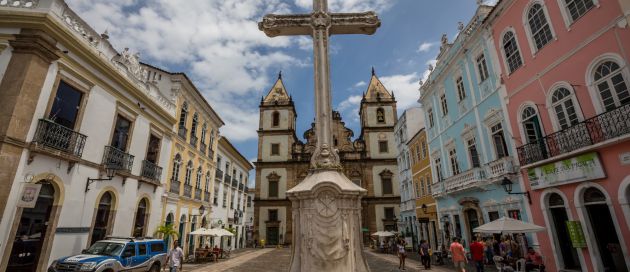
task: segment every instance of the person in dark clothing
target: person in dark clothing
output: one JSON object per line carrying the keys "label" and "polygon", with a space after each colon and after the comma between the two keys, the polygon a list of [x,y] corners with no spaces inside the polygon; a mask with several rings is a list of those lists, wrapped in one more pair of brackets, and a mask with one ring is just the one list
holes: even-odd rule
{"label": "person in dark clothing", "polygon": [[431,260],[430,247],[427,241],[425,240],[421,240],[421,243],[419,247],[419,253],[421,256],[421,262],[427,270],[431,268]]}

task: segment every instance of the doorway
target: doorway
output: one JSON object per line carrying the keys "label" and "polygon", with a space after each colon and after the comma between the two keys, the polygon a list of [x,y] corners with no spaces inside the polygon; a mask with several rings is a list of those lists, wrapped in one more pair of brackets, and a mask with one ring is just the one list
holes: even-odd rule
{"label": "doorway", "polygon": [[49,238],[47,232],[53,208],[55,191],[53,185],[48,182],[43,182],[36,204],[34,208],[24,208],[21,215],[16,233],[15,239],[13,243],[6,271],[24,272],[29,271],[37,271],[40,257],[44,243]]}
{"label": "doorway", "polygon": [[577,251],[572,245],[566,224],[569,220],[564,201],[560,195],[556,193],[552,193],[549,197],[548,204],[551,218],[552,230],[554,230],[554,238],[555,238],[560,251],[561,260],[561,267],[564,269],[571,269],[580,270],[580,266]]}
{"label": "doorway", "polygon": [[267,245],[278,245],[279,241],[279,228],[277,227],[267,227]]}
{"label": "doorway", "polygon": [[109,231],[111,225],[113,210],[112,212],[113,202],[113,197],[111,192],[106,192],[101,198],[98,206],[91,237],[90,241],[90,245],[94,244],[96,241],[103,240],[107,235]]}
{"label": "doorway", "polygon": [[584,201],[587,213],[590,220],[590,224],[595,237],[596,243],[600,253],[601,262],[605,271],[628,271],[617,234],[609,208],[606,202],[606,196],[599,190],[595,188],[589,188],[584,193]]}
{"label": "doorway", "polygon": [[467,219],[469,230],[468,234],[469,236],[469,241],[471,244],[474,239],[475,239],[475,235],[473,230],[479,226],[479,220],[477,211],[474,209],[469,209],[465,211],[465,212]]}

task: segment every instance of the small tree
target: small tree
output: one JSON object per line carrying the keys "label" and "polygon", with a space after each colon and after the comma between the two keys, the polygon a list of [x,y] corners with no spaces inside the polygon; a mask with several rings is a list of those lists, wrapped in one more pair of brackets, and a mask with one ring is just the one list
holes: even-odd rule
{"label": "small tree", "polygon": [[159,226],[158,227],[154,233],[154,237],[155,236],[162,238],[168,245],[171,237],[175,239],[179,238],[179,232],[176,230],[174,228],[171,224],[167,225],[163,225]]}

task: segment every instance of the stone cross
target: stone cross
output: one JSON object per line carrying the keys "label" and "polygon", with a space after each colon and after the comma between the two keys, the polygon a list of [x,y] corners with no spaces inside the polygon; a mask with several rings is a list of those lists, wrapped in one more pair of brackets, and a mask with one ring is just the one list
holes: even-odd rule
{"label": "stone cross", "polygon": [[332,116],[330,84],[329,50],[329,36],[341,34],[373,34],[380,25],[380,21],[375,12],[351,13],[332,13],[328,11],[328,0],[313,0],[313,11],[309,14],[281,15],[270,14],[265,16],[258,26],[269,37],[296,35],[309,35],[313,38],[315,95],[316,123],[315,127],[317,139],[317,146],[311,159],[311,168],[316,169],[337,169],[341,167],[338,155],[331,147],[332,131]]}

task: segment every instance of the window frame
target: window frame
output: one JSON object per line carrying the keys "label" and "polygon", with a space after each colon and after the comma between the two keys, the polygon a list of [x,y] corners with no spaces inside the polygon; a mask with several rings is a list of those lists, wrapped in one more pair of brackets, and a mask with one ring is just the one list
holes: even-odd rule
{"label": "window frame", "polygon": [[[548,11],[545,1],[539,0],[534,0],[529,2],[527,6],[523,10],[522,21],[523,19],[523,25],[531,52],[532,56],[534,56],[540,51],[548,45],[554,41],[557,40],[557,36],[553,27]],[[528,15],[533,6],[537,4],[541,6],[542,15],[545,20],[546,24],[549,28],[551,39],[539,48],[537,46],[534,37],[538,33],[533,33],[529,20]],[[541,29],[538,31],[545,31]]]}
{"label": "window frame", "polygon": [[[128,152],[130,148],[130,144],[132,140],[136,121],[136,116],[127,113],[123,110],[121,108],[117,108],[116,113],[115,111],[112,127],[110,134],[109,141],[109,145],[118,149],[124,152]],[[120,149],[113,145],[114,141],[114,137],[117,124],[117,119],[120,117],[129,121],[129,130],[127,134],[127,137],[124,149]]]}
{"label": "window frame", "polygon": [[[578,100],[576,96],[574,88],[567,82],[558,82],[551,86],[547,92],[547,107],[548,113],[552,120],[552,126],[555,132],[562,130],[558,117],[555,111],[555,105],[558,103],[563,103],[568,99],[570,99],[572,103],[577,116],[578,122],[584,121],[584,117]],[[553,103],[553,96],[556,91],[561,88],[567,89],[570,93],[569,98],[563,98],[561,102]],[[565,108],[563,104],[563,108]],[[570,125],[570,127],[574,125]]]}
{"label": "window frame", "polygon": [[570,31],[574,23],[575,23],[585,16],[591,11],[600,7],[600,5],[599,0],[592,0],[593,4],[593,7],[592,7],[579,17],[575,19],[573,19],[568,9],[568,5],[566,4],[566,0],[557,0],[557,3],[564,21],[566,29]]}
{"label": "window frame", "polygon": [[68,76],[61,74],[61,70],[57,75],[48,100],[46,109],[44,117],[48,118],[49,117],[59,88],[62,81],[69,86],[75,90],[81,93],[82,96],[79,104],[79,108],[76,115],[74,127],[72,129],[75,131],[79,131],[81,127],[85,111],[87,106],[87,102],[89,98],[90,91],[94,84],[90,84],[82,83]]}
{"label": "window frame", "polygon": [[[518,40],[515,29],[512,27],[508,27],[503,31],[499,37],[499,41],[498,42],[502,56],[503,63],[505,68],[506,74],[508,77],[521,68],[525,66],[525,61],[522,54],[522,48]],[[517,54],[520,60],[520,65],[512,70],[509,64],[508,57],[506,54],[505,48],[504,37],[511,31],[516,46]]]}
{"label": "window frame", "polygon": [[[388,140],[380,140],[378,141],[379,153],[383,154],[389,152],[389,145]],[[384,150],[383,148],[384,146]]]}
{"label": "window frame", "polygon": [[466,92],[466,88],[464,82],[463,75],[459,74],[459,75],[455,77],[455,81],[454,81],[457,91],[457,98],[460,103],[466,99],[467,97]]}
{"label": "window frame", "polygon": [[444,117],[448,116],[448,99],[446,98],[446,94],[443,90],[439,95],[440,107],[442,116],[440,117]]}
{"label": "window frame", "polygon": [[[476,55],[475,60],[475,65],[479,82],[477,84],[481,84],[485,82],[490,76],[489,70],[488,67],[488,63],[486,57],[485,51],[483,49]],[[482,67],[483,65],[483,70],[481,69],[479,60],[483,58]]]}
{"label": "window frame", "polygon": [[270,143],[270,156],[280,156],[280,143]]}
{"label": "window frame", "polygon": [[594,75],[597,68],[603,63],[607,61],[613,61],[617,63],[620,67],[621,73],[630,89],[630,69],[626,60],[619,55],[615,53],[605,53],[593,59],[587,67],[585,74],[585,81],[587,85],[592,102],[597,114],[601,114],[607,111],[606,110],[600,95],[599,90],[594,79]]}
{"label": "window frame", "polygon": [[523,120],[522,115],[525,108],[530,107],[534,109],[535,113],[538,117],[538,125],[540,130],[541,136],[542,137],[537,140],[539,140],[544,137],[545,137],[546,131],[543,124],[540,113],[536,104],[530,101],[527,101],[520,106],[518,111],[517,114],[518,125],[521,135],[521,141],[525,144],[530,144],[523,122],[527,120]]}
{"label": "window frame", "polygon": [[452,176],[455,176],[461,173],[462,173],[459,163],[457,155],[457,148],[455,147],[453,147],[448,150],[450,168]]}

